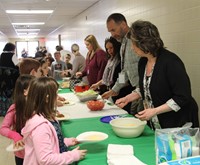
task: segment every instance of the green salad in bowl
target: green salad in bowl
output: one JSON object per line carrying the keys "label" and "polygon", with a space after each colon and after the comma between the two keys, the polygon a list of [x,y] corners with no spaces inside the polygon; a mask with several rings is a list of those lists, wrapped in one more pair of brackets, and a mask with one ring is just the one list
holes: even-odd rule
{"label": "green salad in bowl", "polygon": [[83,91],[85,92],[80,92],[76,93],[76,95],[79,99],[79,100],[83,102],[91,100],[96,100],[98,96],[98,92],[95,91],[90,89],[91,90]]}

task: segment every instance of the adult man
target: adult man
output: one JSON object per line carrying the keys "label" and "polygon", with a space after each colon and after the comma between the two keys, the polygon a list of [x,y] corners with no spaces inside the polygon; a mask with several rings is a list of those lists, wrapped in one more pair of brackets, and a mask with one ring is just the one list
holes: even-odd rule
{"label": "adult man", "polygon": [[[115,13],[110,15],[107,19],[107,26],[108,32],[110,32],[112,36],[113,37],[122,43],[120,52],[121,60],[121,67],[122,71],[120,73],[118,77],[118,79],[112,89],[102,95],[102,96],[105,100],[111,96],[113,96],[117,95],[121,88],[125,87],[126,86],[130,83],[132,87],[132,89],[130,89],[130,94],[135,88],[138,84],[138,64],[139,58],[138,56],[134,54],[133,50],[131,48],[131,44],[132,46],[131,40],[127,38],[127,35],[130,29],[125,18],[122,14],[118,13]],[[139,104],[134,102],[131,107],[129,113],[133,114],[137,114],[136,106]]]}

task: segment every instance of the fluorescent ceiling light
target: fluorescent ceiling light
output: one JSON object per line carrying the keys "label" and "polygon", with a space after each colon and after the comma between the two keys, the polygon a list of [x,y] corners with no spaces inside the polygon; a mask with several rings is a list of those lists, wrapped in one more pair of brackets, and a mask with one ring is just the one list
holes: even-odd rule
{"label": "fluorescent ceiling light", "polygon": [[17,33],[17,35],[27,35],[27,33]]}
{"label": "fluorescent ceiling light", "polygon": [[34,38],[38,37],[34,35],[32,36],[19,36],[19,38],[26,38],[24,39],[29,38]]}
{"label": "fluorescent ceiling light", "polygon": [[12,25],[42,25],[46,23],[43,22],[32,22],[28,23],[12,23]]}
{"label": "fluorescent ceiling light", "polygon": [[49,14],[53,13],[53,10],[6,10],[6,13],[13,14]]}
{"label": "fluorescent ceiling light", "polygon": [[40,31],[40,29],[15,29],[15,30],[20,32],[25,31]]}
{"label": "fluorescent ceiling light", "polygon": [[38,33],[28,33],[28,35],[38,35]]}
{"label": "fluorescent ceiling light", "polygon": [[23,36],[21,35],[25,36],[23,35],[30,35],[28,36],[33,35],[38,35],[38,33],[17,33],[18,36]]}

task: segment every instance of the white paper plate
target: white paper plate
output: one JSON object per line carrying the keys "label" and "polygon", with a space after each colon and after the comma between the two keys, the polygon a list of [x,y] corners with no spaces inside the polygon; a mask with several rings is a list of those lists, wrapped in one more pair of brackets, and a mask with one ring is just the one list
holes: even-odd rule
{"label": "white paper plate", "polygon": [[70,115],[66,113],[60,113],[64,115],[64,117],[57,117],[55,118],[59,121],[68,120],[70,119]]}
{"label": "white paper plate", "polygon": [[108,135],[102,132],[92,131],[88,131],[90,132],[85,132],[78,135],[76,138],[78,142],[97,142],[102,141],[108,138]]}
{"label": "white paper plate", "polygon": [[13,143],[9,145],[6,149],[6,151],[11,152],[20,151],[24,149],[24,147],[21,147],[21,146],[17,148],[14,148],[14,144]]}

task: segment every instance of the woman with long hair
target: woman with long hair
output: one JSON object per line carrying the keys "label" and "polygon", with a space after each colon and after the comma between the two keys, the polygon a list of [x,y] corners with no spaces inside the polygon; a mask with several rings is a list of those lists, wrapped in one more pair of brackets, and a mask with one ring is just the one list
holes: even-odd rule
{"label": "woman with long hair", "polygon": [[85,39],[84,41],[86,46],[88,50],[87,56],[86,59],[86,66],[83,72],[78,72],[77,71],[76,76],[80,76],[82,77],[87,76],[88,80],[90,86],[95,83],[101,80],[103,75],[104,70],[107,63],[108,59],[106,52],[100,47],[94,35],[88,35]]}

